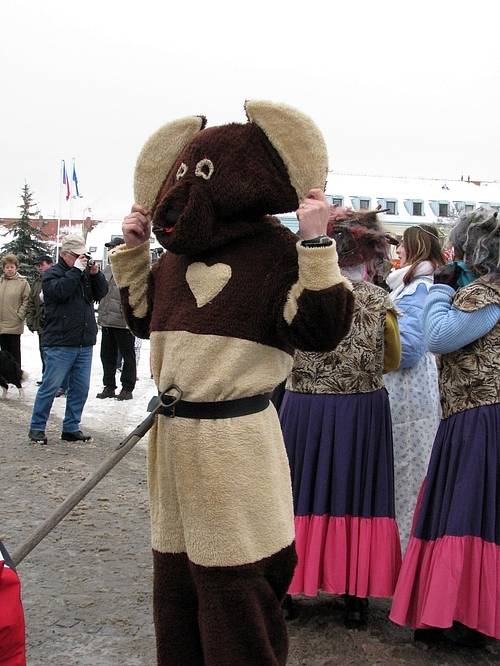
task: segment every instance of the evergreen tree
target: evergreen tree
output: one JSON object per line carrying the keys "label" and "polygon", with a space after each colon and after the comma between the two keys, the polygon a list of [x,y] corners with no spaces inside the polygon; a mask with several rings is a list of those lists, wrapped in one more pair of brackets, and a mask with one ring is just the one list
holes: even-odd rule
{"label": "evergreen tree", "polygon": [[46,235],[38,228],[31,225],[29,221],[37,215],[36,205],[33,201],[33,194],[26,182],[21,191],[21,199],[22,203],[18,206],[21,212],[20,219],[10,225],[7,235],[13,234],[12,240],[5,244],[2,250],[2,254],[15,254],[19,262],[19,273],[27,278],[31,284],[38,274],[35,263],[38,257],[42,254],[52,254],[51,249],[47,242],[44,242]]}

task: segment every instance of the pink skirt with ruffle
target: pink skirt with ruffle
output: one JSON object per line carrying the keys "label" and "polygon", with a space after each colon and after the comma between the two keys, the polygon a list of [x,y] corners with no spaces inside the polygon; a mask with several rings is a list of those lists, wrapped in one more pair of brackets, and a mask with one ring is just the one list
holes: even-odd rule
{"label": "pink skirt with ruffle", "polygon": [[492,609],[500,608],[500,546],[473,536],[445,536],[431,542],[411,537],[394,596],[390,617],[393,622],[418,628],[450,628],[455,620],[488,636],[500,639],[500,614],[492,613]]}
{"label": "pink skirt with ruffle", "polygon": [[398,530],[395,520],[391,518],[364,518],[348,516],[337,517],[326,515],[299,516],[295,517],[296,545],[298,563],[288,592],[293,595],[301,594],[315,597],[319,591],[335,594],[347,594],[359,597],[389,597],[393,595],[401,564],[401,553]]}

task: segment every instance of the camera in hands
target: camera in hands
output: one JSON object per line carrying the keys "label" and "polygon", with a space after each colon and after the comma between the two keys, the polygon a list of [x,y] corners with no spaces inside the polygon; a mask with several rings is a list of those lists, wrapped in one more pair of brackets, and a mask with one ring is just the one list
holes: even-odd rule
{"label": "camera in hands", "polygon": [[86,253],[85,256],[87,259],[87,268],[91,268],[95,263],[95,262],[90,253]]}

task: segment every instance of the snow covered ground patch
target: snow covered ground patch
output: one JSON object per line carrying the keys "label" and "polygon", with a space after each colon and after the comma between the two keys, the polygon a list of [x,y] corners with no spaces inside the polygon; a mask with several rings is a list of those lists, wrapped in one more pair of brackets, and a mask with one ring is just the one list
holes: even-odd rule
{"label": "snow covered ground patch", "polygon": [[[82,430],[109,430],[111,425],[125,436],[147,415],[146,409],[149,400],[157,391],[154,383],[150,376],[149,358],[150,352],[149,340],[142,340],[138,370],[138,378],[132,400],[122,402],[112,399],[97,399],[95,395],[102,390],[102,366],[100,358],[100,340],[101,336],[99,332],[96,344],[93,349],[93,359],[89,395],[82,415]],[[29,406],[29,414],[25,423],[20,424],[20,428],[24,428],[28,432],[32,407],[38,387],[36,382],[41,379],[42,370],[38,347],[38,335],[26,330],[21,339],[23,370],[29,374],[23,383],[24,395],[21,401]],[[55,398],[49,421],[60,427],[65,408],[65,397]],[[8,401],[18,400],[17,388],[9,387]],[[116,376],[118,392],[121,388],[119,371]],[[147,437],[140,443],[145,446]]]}

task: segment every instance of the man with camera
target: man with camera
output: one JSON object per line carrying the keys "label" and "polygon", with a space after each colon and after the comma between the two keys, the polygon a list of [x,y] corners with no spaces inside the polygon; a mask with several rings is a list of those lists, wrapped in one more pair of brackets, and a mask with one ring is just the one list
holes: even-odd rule
{"label": "man with camera", "polygon": [[46,366],[42,382],[36,396],[29,433],[29,441],[41,444],[47,444],[45,429],[55,396],[65,377],[68,376],[68,390],[61,439],[69,441],[88,441],[92,438],[80,430],[81,415],[88,395],[92,357],[92,349],[96,342],[97,328],[94,311],[94,302],[100,301],[108,291],[107,281],[97,265],[89,261],[90,256],[86,254],[84,238],[76,235],[68,235],[63,239],[58,263],[45,271],[42,280],[42,287],[44,303],[44,324],[42,336],[42,345]]}

